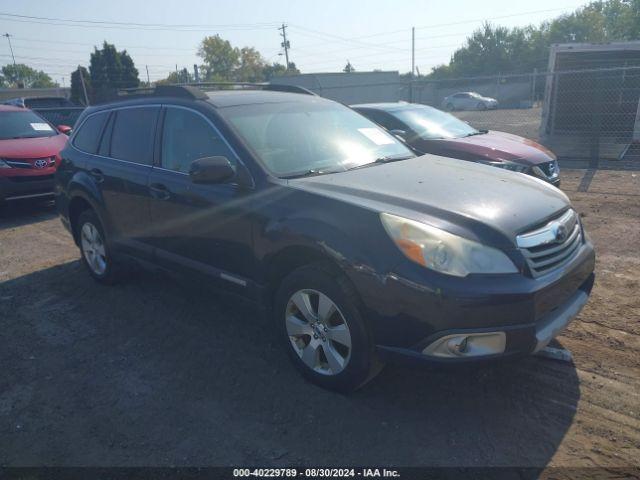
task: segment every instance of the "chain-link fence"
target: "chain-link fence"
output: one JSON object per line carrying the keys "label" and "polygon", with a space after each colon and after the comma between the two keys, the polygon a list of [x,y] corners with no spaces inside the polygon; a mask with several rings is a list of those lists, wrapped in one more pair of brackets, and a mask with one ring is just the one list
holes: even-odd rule
{"label": "chain-link fence", "polygon": [[544,73],[523,74],[410,83],[406,93],[407,100],[431,105],[448,111],[478,128],[504,131],[540,142],[555,152],[559,157],[596,160],[629,158],[637,155],[640,142],[640,113],[638,109],[640,96],[640,66],[599,69],[586,69]]}
{"label": "chain-link fence", "polygon": [[64,125],[73,127],[82,112],[86,108],[82,107],[46,107],[41,108],[34,108],[33,110],[48,121],[55,126]]}

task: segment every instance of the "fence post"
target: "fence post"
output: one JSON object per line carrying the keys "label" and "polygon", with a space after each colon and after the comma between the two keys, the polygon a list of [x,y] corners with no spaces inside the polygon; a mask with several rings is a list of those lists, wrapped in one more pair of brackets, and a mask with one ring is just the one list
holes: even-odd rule
{"label": "fence post", "polygon": [[531,100],[532,108],[535,104],[536,98],[536,90],[537,72],[537,68],[534,68],[532,76],[532,83]]}
{"label": "fence post", "polygon": [[595,87],[592,98],[593,101],[591,110],[592,114],[591,122],[590,157],[590,166],[593,167],[597,166],[599,158],[600,152],[601,119],[601,111],[602,107],[601,100],[602,96],[601,87],[601,78],[596,74],[595,77]]}

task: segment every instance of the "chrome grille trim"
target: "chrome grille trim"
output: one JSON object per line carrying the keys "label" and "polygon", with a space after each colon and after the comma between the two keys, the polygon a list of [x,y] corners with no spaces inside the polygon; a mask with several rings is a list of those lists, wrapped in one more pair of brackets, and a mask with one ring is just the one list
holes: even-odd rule
{"label": "chrome grille trim", "polygon": [[49,157],[27,158],[22,159],[4,158],[2,159],[5,163],[14,168],[23,168],[28,169],[35,168],[34,163],[38,160],[47,160],[47,168],[55,164],[55,159],[54,155]]}
{"label": "chrome grille trim", "polygon": [[[582,233],[577,214],[573,210],[569,210],[558,218],[550,221],[544,226],[517,236],[516,241],[518,247],[524,256],[534,277],[542,275],[562,266],[570,261],[582,243]],[[562,231],[566,232],[565,237],[560,239]]]}

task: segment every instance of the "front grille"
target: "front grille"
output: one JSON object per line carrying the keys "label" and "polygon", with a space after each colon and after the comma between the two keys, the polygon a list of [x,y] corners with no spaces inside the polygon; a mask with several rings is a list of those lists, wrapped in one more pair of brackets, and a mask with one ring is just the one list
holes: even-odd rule
{"label": "front grille", "polygon": [[55,164],[55,156],[50,157],[37,158],[25,159],[17,159],[7,158],[3,159],[5,163],[14,168],[32,169],[36,169],[35,162],[39,160],[44,160],[46,163],[45,167],[39,167],[44,168],[49,167]]}
{"label": "front grille", "polygon": [[526,259],[532,273],[536,277],[547,273],[568,263],[578,251],[580,246],[583,242],[581,228],[577,215],[574,210],[569,210],[558,218],[549,222],[545,225],[532,231],[517,236],[517,244]]}

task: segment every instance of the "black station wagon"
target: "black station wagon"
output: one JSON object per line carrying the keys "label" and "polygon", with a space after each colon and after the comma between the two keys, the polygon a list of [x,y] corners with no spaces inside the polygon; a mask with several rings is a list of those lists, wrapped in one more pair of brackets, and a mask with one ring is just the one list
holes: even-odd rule
{"label": "black station wagon", "polygon": [[86,109],[64,151],[56,176],[56,202],[61,218],[79,247],[88,272],[101,283],[113,283],[130,260],[211,279],[212,284],[254,301],[268,311],[293,362],[308,379],[327,388],[348,392],[374,376],[386,361],[396,358],[447,364],[528,354],[545,347],[585,305],[594,282],[594,251],[578,215],[562,192],[538,179],[469,162],[442,157],[418,158],[393,136],[350,108],[294,87],[260,86],[250,89],[229,89],[206,92],[188,87],[157,87],[154,91]]}

